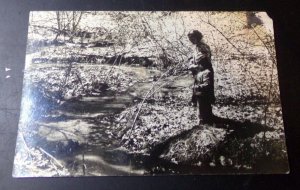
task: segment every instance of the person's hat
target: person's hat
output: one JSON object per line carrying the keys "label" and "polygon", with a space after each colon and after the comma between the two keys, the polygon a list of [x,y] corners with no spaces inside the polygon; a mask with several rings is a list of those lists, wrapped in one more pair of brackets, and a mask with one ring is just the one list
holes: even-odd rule
{"label": "person's hat", "polygon": [[188,33],[188,37],[195,37],[199,39],[200,41],[203,37],[203,36],[201,32],[197,30],[193,30]]}

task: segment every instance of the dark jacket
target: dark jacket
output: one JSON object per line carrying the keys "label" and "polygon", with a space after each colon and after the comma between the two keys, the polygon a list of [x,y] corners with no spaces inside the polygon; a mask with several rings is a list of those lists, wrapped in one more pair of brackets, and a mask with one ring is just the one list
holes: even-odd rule
{"label": "dark jacket", "polygon": [[193,60],[194,64],[198,65],[201,64],[207,64],[211,66],[211,51],[208,45],[202,42],[201,42],[195,46],[194,54],[193,56]]}
{"label": "dark jacket", "polygon": [[210,49],[208,45],[202,42],[199,42],[195,47],[192,63],[196,68],[200,65],[202,65],[205,69],[202,71],[197,71],[194,76],[195,80],[194,93],[200,98],[204,98],[205,100],[206,98],[209,103],[214,103],[215,101],[214,88],[214,73],[213,68],[211,62],[211,53]]}
{"label": "dark jacket", "polygon": [[207,101],[210,103],[214,103],[215,102],[214,87],[214,74],[213,70],[207,69],[203,70],[205,71],[201,71],[197,73],[194,77],[195,78],[194,91],[194,95],[198,96],[197,97]]}

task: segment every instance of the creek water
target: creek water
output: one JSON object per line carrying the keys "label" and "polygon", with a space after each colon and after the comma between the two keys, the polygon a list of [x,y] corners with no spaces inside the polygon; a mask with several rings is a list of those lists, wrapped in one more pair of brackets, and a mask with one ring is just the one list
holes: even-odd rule
{"label": "creek water", "polygon": [[[167,146],[159,146],[159,150],[154,150],[159,154],[138,154],[130,153],[126,150],[121,148],[121,137],[120,139],[118,128],[113,128],[115,120],[115,115],[140,102],[150,89],[154,86],[156,89],[162,85],[156,93],[163,97],[177,96],[180,92],[180,89],[185,88],[194,84],[191,76],[185,75],[173,81],[170,75],[168,81],[164,79],[157,83],[153,80],[153,74],[160,75],[159,71],[143,67],[120,66],[134,72],[137,78],[136,83],[123,92],[117,92],[108,90],[98,96],[83,97],[77,100],[67,101],[57,108],[51,117],[44,118],[36,120],[34,126],[39,125],[36,138],[30,141],[27,137],[27,142],[32,141],[36,141],[34,144],[42,148],[59,160],[73,176],[125,175],[145,175],[178,174],[231,173],[242,172],[232,166],[219,166],[210,167],[209,164],[199,166],[189,165],[179,165],[175,164],[170,161],[161,159],[159,155]],[[231,120],[221,119],[219,125],[225,130],[225,128],[231,128],[233,132],[226,134],[227,142],[224,147],[230,147],[233,138],[239,144],[252,137],[265,129],[256,124],[235,122]],[[214,158],[231,153],[219,151]],[[200,129],[193,129],[188,132],[193,133]],[[250,154],[249,159],[253,159]],[[248,169],[243,172],[249,172]]]}
{"label": "creek water", "polygon": [[[131,154],[124,150],[120,149],[120,138],[115,135],[119,132],[114,130],[114,134],[110,133],[114,120],[114,115],[139,102],[144,96],[153,86],[153,81],[152,79],[153,73],[159,74],[159,70],[153,70],[143,67],[139,67],[121,66],[124,68],[134,71],[139,82],[128,88],[126,92],[118,93],[109,90],[99,96],[87,97],[74,101],[68,101],[62,104],[56,112],[60,116],[55,116],[39,122],[40,127],[39,136],[46,136],[47,142],[43,148],[55,153],[57,158],[65,164],[67,168],[73,176],[106,175],[136,175],[162,173],[175,173],[176,165],[145,155],[141,155]],[[162,80],[160,84],[166,83],[167,85],[156,92],[161,96],[170,95],[176,96],[178,89],[192,84],[192,78],[189,76],[185,76],[177,80],[168,82]],[[53,151],[53,147],[57,147],[57,142],[64,142],[65,149],[70,149],[69,153],[65,155],[65,152]],[[77,147],[71,146],[69,142],[75,142],[81,144]],[[106,121],[101,119],[106,117]],[[51,130],[55,128],[56,131]]]}

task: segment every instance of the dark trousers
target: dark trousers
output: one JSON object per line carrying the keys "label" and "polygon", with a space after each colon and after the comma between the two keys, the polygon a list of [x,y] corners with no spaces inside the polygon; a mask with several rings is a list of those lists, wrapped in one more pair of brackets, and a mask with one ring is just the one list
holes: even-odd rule
{"label": "dark trousers", "polygon": [[211,123],[212,121],[213,116],[212,111],[212,107],[211,103],[208,99],[204,98],[198,98],[199,113],[199,117],[200,123]]}

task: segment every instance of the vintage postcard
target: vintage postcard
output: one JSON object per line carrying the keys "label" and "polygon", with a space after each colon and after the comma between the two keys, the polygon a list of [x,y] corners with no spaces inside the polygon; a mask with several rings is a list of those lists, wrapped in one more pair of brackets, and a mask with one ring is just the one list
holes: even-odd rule
{"label": "vintage postcard", "polygon": [[284,173],[289,172],[278,80],[277,67],[272,19],[264,12],[247,12],[151,11],[147,12],[87,11],[30,11],[22,102],[13,173],[14,177],[100,176],[139,175],[178,175]]}

